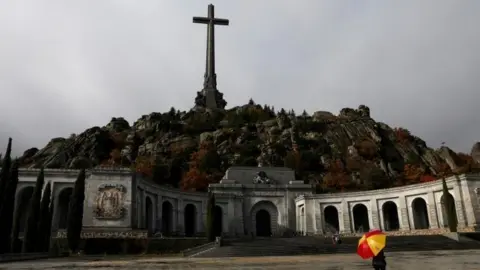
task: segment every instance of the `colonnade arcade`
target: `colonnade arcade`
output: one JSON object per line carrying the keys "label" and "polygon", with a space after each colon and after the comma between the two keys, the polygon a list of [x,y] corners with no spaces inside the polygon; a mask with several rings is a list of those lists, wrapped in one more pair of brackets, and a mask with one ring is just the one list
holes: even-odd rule
{"label": "colonnade arcade", "polygon": [[[396,200],[386,200],[381,203],[377,211],[372,211],[372,208],[368,202],[359,202],[352,204],[348,211],[348,219],[341,219],[346,216],[340,214],[342,204],[324,204],[321,207],[322,223],[323,233],[336,231],[345,232],[363,232],[368,231],[373,228],[380,228],[385,231],[408,230],[435,229],[435,228],[448,227],[448,220],[446,212],[444,195],[442,195],[437,203],[429,205],[424,197],[420,196],[413,198],[410,203],[404,210],[400,209]],[[455,209],[454,213],[460,227],[465,226],[465,218],[458,219],[458,215],[462,215],[462,209],[457,209],[454,204]],[[447,194],[454,199],[453,194]]]}

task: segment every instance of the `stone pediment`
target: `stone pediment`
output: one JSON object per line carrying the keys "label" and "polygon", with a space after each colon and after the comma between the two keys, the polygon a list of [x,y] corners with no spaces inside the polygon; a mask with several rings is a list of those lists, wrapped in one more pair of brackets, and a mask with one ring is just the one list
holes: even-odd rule
{"label": "stone pediment", "polygon": [[295,176],[294,171],[288,168],[282,167],[230,167],[226,172],[223,180],[230,181],[235,181],[235,183],[247,185],[248,184],[261,184],[280,185],[284,185],[289,184],[290,181],[295,181]]}

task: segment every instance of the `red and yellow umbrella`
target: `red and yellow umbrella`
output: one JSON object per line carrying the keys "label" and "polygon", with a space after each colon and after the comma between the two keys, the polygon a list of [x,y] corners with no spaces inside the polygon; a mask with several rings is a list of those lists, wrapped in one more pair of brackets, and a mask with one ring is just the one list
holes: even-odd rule
{"label": "red and yellow umbrella", "polygon": [[371,258],[375,256],[385,247],[386,243],[386,235],[380,230],[372,230],[362,236],[358,243],[357,254],[364,259]]}

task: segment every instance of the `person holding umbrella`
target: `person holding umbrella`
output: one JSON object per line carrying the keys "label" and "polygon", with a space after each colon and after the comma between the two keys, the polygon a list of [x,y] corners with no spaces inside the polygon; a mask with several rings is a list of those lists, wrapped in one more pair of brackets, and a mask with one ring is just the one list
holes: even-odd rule
{"label": "person holding umbrella", "polygon": [[377,229],[378,230],[373,230],[363,235],[358,244],[357,250],[357,254],[363,258],[363,259],[367,259],[372,258],[372,265],[375,270],[386,270],[386,262],[384,252],[383,250],[386,244],[386,235],[382,231]]}

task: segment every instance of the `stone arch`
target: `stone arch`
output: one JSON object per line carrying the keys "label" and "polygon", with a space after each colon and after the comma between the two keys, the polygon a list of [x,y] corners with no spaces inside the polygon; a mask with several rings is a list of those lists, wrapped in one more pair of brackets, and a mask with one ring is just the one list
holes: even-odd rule
{"label": "stone arch", "polygon": [[[443,194],[442,195],[440,198],[441,207],[442,215],[442,222],[444,227],[448,227],[449,226],[448,221],[449,220],[447,212],[447,206],[445,198]],[[458,221],[457,216],[455,202],[455,200],[453,196],[449,191],[447,195],[448,196],[452,203],[450,206],[452,208],[451,210],[454,216],[454,219]]]}
{"label": "stone arch", "polygon": [[64,188],[59,192],[57,201],[58,209],[57,213],[58,217],[57,221],[58,223],[58,229],[66,229],[67,227],[67,221],[69,206],[70,199],[73,193],[73,188],[71,187],[66,187],[68,188]]}
{"label": "stone arch", "polygon": [[162,220],[161,218],[162,224],[162,233],[166,235],[168,235],[172,233],[173,229],[173,206],[171,202],[167,200],[164,200],[162,204]]}
{"label": "stone arch", "polygon": [[184,218],[185,236],[190,237],[195,235],[196,233],[196,222],[197,224],[196,218],[197,214],[197,210],[194,204],[189,203],[185,206],[184,211]]}
{"label": "stone arch", "polygon": [[18,191],[16,201],[17,199],[17,207],[15,219],[16,223],[15,227],[16,226],[18,226],[19,230],[19,232],[24,232],[25,228],[30,199],[31,198],[33,194],[34,188],[33,186],[26,186]]}
{"label": "stone arch", "polygon": [[398,230],[400,229],[400,225],[397,204],[392,201],[386,201],[382,206],[382,211],[384,224],[383,229],[386,231],[391,231]]}
{"label": "stone arch", "polygon": [[[255,236],[258,233],[262,234],[259,236],[270,236],[266,235],[269,231],[271,236],[276,233],[278,229],[279,212],[276,206],[270,201],[260,201],[255,204],[251,209],[250,213],[252,225],[252,232]],[[270,222],[264,222],[268,216]],[[257,232],[257,228],[261,228],[261,231]],[[258,220],[257,222],[257,218],[261,218]]]}
{"label": "stone arch", "polygon": [[148,196],[146,196],[145,199],[145,227],[148,231],[149,234],[153,233],[154,219],[154,205],[151,198]]}
{"label": "stone arch", "polygon": [[368,232],[370,229],[369,218],[368,209],[364,204],[360,203],[354,206],[352,210],[353,215],[354,231],[357,232]]}
{"label": "stone arch", "polygon": [[337,208],[334,206],[330,205],[326,207],[325,207],[323,212],[325,224],[326,225],[325,227],[326,231],[329,231],[333,233],[339,231],[339,214]]}
{"label": "stone arch", "polygon": [[223,216],[224,212],[222,207],[218,205],[215,205],[214,210],[214,221],[213,227],[214,235],[217,236],[221,236],[223,232]]}
{"label": "stone arch", "polygon": [[428,229],[429,227],[429,223],[428,210],[426,202],[423,198],[419,197],[416,197],[412,202],[412,211],[414,226],[415,229]]}

